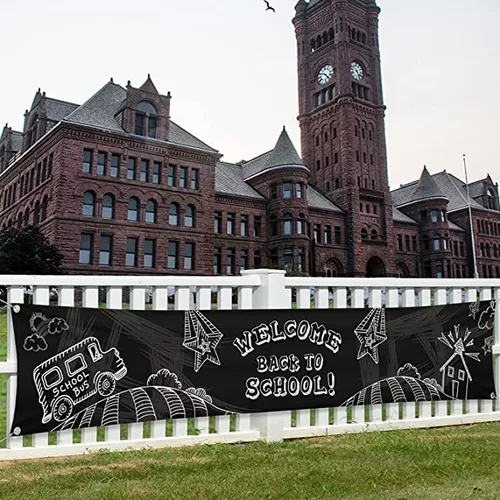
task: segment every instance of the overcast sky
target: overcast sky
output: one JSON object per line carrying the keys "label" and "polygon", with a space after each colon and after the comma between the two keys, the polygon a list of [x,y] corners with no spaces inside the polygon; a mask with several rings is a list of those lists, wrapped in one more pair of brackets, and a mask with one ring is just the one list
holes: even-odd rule
{"label": "overcast sky", "polygon": [[[277,12],[265,12],[264,0],[86,0],[82,2],[63,0],[1,0],[0,45],[2,52],[0,87],[0,121],[21,130],[24,110],[29,107],[38,86],[52,97],[81,104],[113,77],[115,82],[125,86],[128,80],[140,87],[149,72],[160,93],[172,92],[171,118],[225,155],[225,161],[247,160],[273,147],[284,124],[296,146],[300,148],[297,114],[296,48],[292,23],[295,0],[270,0]],[[479,179],[489,173],[500,183],[499,128],[494,118],[500,116],[500,37],[498,33],[500,0],[377,0],[381,8],[381,44],[385,100],[387,107],[387,138],[391,188],[417,178],[425,163],[432,173],[445,169],[463,178],[462,154],[467,152],[470,178]]]}

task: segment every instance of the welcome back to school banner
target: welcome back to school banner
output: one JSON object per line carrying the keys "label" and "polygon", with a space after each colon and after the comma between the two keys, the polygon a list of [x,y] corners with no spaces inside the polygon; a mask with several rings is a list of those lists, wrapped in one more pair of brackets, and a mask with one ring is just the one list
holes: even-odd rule
{"label": "welcome back to school banner", "polygon": [[17,401],[11,432],[18,435],[47,431],[169,419],[268,411],[414,401],[495,398],[492,365],[492,351],[495,302],[489,302],[416,308],[388,309],[381,308],[334,310],[130,311],[21,305],[13,315],[18,361]]}

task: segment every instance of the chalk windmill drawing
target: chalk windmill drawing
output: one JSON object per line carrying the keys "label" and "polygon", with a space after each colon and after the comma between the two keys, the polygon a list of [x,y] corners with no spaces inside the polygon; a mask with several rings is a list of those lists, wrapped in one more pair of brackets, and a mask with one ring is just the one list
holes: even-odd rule
{"label": "chalk windmill drawing", "polygon": [[387,340],[386,329],[385,309],[381,308],[377,309],[372,309],[357,327],[354,331],[360,343],[357,359],[359,360],[368,354],[377,365],[379,362],[378,346]]}
{"label": "chalk windmill drawing", "polygon": [[222,338],[222,334],[219,329],[198,310],[185,311],[185,326],[183,346],[195,353],[195,357],[194,368],[195,372],[199,371],[206,361],[208,361],[216,365],[220,365],[220,361],[217,353],[216,348]]}
{"label": "chalk windmill drawing", "polygon": [[479,362],[479,352],[467,352],[467,348],[474,347],[474,339],[469,340],[471,333],[467,326],[464,331],[460,331],[460,325],[454,325],[454,331],[450,331],[446,336],[444,332],[437,339],[453,351],[449,359],[441,366],[440,370],[442,373],[442,388],[444,392],[457,399],[467,399],[469,383],[473,380],[468,368],[466,360],[467,357]]}

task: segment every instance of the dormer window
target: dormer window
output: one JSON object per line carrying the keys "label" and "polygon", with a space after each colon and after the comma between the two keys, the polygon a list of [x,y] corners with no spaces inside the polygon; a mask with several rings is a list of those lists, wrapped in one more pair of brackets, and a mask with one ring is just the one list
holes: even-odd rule
{"label": "dormer window", "polygon": [[143,101],[138,104],[135,119],[135,134],[155,138],[157,134],[158,118],[158,111],[150,102]]}

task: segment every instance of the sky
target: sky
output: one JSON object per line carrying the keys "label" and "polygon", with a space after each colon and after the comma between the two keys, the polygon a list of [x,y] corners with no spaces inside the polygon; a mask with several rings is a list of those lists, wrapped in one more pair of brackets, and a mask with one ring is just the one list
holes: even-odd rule
{"label": "sky", "polygon": [[[222,153],[225,161],[248,160],[272,148],[284,125],[300,152],[296,66],[296,42],[292,23],[296,0],[270,0],[277,13],[266,12],[263,0],[103,0],[70,1],[66,0],[0,0],[0,45],[2,52],[0,87],[0,124],[8,124],[21,131],[24,111],[29,108],[38,87],[51,97],[81,104],[112,78],[124,87],[129,79],[136,88],[150,75],[159,91],[172,94],[171,115],[173,120]],[[497,30],[500,17],[500,2],[496,0],[377,0],[381,8],[380,35],[385,104],[389,178],[392,189],[418,178],[425,163],[432,173],[446,170],[463,178],[462,155],[466,153],[470,180],[484,178],[487,173],[500,183],[498,144],[499,129],[494,118],[500,116],[500,37]]]}

